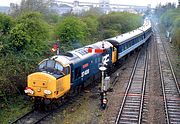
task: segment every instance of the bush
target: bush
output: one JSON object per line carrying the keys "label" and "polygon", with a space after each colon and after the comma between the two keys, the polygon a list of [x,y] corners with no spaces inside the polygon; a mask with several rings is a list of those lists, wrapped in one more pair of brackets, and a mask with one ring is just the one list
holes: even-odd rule
{"label": "bush", "polygon": [[13,26],[14,25],[14,21],[10,16],[3,14],[0,13],[0,36],[4,34],[10,33],[9,32]]}
{"label": "bush", "polygon": [[112,37],[117,36],[119,32],[115,30],[111,29],[107,29],[109,30],[105,30],[103,34],[103,38],[107,39],[108,38]]}
{"label": "bush", "polygon": [[173,28],[174,26],[172,33],[173,31],[172,35],[173,33],[173,40],[176,47],[177,45],[177,47],[180,51],[180,17],[179,17],[177,18],[176,18],[173,24]]}
{"label": "bush", "polygon": [[[116,35],[115,31],[118,32],[119,32],[119,34],[127,32],[133,30],[137,28],[141,25],[142,19],[142,17],[136,14],[129,13],[125,12],[114,12],[112,13],[111,13],[107,15],[102,15],[99,19],[99,32],[101,32],[100,35],[102,36],[101,39],[107,38],[108,34],[107,33],[109,32],[110,34],[108,35],[112,37],[112,34]],[[113,31],[114,33],[111,32]],[[104,35],[105,33],[106,35]]]}
{"label": "bush", "polygon": [[160,20],[162,24],[165,28],[167,30],[171,32],[172,36],[172,40],[175,46],[179,49],[180,49],[180,34],[179,36],[180,32],[180,19],[179,12],[180,14],[180,9],[177,8],[177,9],[170,10],[166,12],[161,16]]}
{"label": "bush", "polygon": [[[37,65],[39,61],[41,61],[44,57],[48,50],[47,48],[48,32],[47,24],[42,20],[41,15],[42,14],[31,12],[27,12],[29,13],[24,13],[22,16],[18,17],[17,22],[14,27],[11,28],[8,35],[4,36],[0,38],[3,42],[1,46],[0,61],[0,71],[2,75],[1,74],[0,85],[0,92],[1,92],[7,95],[7,96],[16,93],[20,92],[19,91],[18,89],[23,89],[27,83],[26,80],[27,75],[35,71]],[[24,90],[19,90],[22,91]]]}
{"label": "bush", "polygon": [[58,37],[60,38],[61,42],[66,44],[71,43],[77,41],[81,42],[82,43],[84,42],[87,36],[87,27],[85,23],[79,19],[75,17],[70,17],[72,16],[65,18],[62,22],[58,24],[56,34],[57,32]]}

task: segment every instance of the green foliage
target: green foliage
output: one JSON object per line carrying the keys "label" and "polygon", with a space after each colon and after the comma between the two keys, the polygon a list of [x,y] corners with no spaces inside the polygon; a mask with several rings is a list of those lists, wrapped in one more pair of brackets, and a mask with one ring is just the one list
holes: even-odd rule
{"label": "green foliage", "polygon": [[89,11],[86,11],[82,14],[87,17],[88,15],[88,17],[91,16],[96,16],[97,17],[103,14],[102,10],[98,7],[92,7],[92,9],[91,7]]}
{"label": "green foliage", "polygon": [[[176,18],[173,24],[173,28],[174,27],[172,31],[173,33],[172,32],[173,36],[173,40],[176,47],[180,50],[180,16]],[[180,51],[179,50],[179,52],[180,52]]]}
{"label": "green foliage", "polygon": [[18,17],[17,21],[14,27],[10,30],[8,35],[0,37],[0,40],[3,41],[0,46],[0,71],[2,74],[0,77],[0,92],[7,95],[4,98],[14,93],[17,93],[24,90],[18,90],[26,86],[26,78],[29,73],[34,72],[39,61],[41,61],[45,54],[47,54],[48,49],[47,48],[47,42],[49,35],[48,30],[48,26],[46,22],[42,20],[42,18],[41,14],[32,12],[27,12],[29,13],[24,13],[22,16]]}
{"label": "green foliage", "polygon": [[10,16],[3,14],[0,13],[0,36],[4,34],[10,33],[9,32],[13,26],[14,25],[14,21]]}
{"label": "green foliage", "polygon": [[179,50],[180,48],[180,34],[179,36],[180,32],[180,16],[179,12],[180,14],[180,10],[178,7],[177,9],[169,10],[162,15],[160,19],[161,23],[165,28],[167,30],[171,32],[172,36],[172,40],[175,45]]}
{"label": "green foliage", "polygon": [[10,47],[12,47],[16,49],[18,51],[22,50],[23,48],[29,44],[30,44],[31,38],[28,34],[27,35],[26,29],[22,23],[21,23],[19,24],[18,24],[12,29],[10,33],[11,33],[11,43]]}
{"label": "green foliage", "polygon": [[22,116],[28,112],[32,109],[32,103],[29,103],[31,102],[25,100],[22,96],[14,96],[10,99],[8,99],[9,104],[8,105],[3,103],[2,102],[0,99],[0,109],[1,107],[0,116],[1,117],[0,122],[2,124],[7,124],[13,121]]}
{"label": "green foliage", "polygon": [[56,30],[58,37],[60,37],[61,42],[64,43],[71,43],[75,41],[80,41],[82,44],[84,40],[85,41],[87,34],[87,27],[85,23],[79,19],[75,17],[69,17],[65,18],[60,24],[58,24],[57,28],[57,32]]}
{"label": "green foliage", "polygon": [[44,17],[47,22],[51,24],[55,24],[59,23],[62,19],[62,18],[59,14],[55,13],[50,13]]}
{"label": "green foliage", "polygon": [[20,51],[22,50],[31,48],[32,45],[34,49],[35,48],[39,49],[38,48],[45,44],[44,40],[45,41],[49,38],[48,29],[48,24],[44,21],[43,21],[41,16],[40,13],[39,13],[29,12],[31,13],[27,13],[23,14],[19,19],[18,17],[18,24],[12,29],[10,33],[11,33],[11,43],[10,47],[14,48],[15,50]]}
{"label": "green foliage", "polygon": [[82,19],[83,22],[86,23],[87,27],[88,39],[92,39],[93,41],[93,38],[97,37],[98,33],[97,34],[98,30],[98,24],[99,26],[98,18],[95,16],[84,16]]}
{"label": "green foliage", "polygon": [[174,3],[168,3],[164,5],[161,5],[161,2],[157,7],[156,5],[155,12],[156,16],[159,17],[164,13],[169,10],[171,9],[175,9],[176,8]]}
{"label": "green foliage", "polygon": [[107,39],[108,38],[113,37],[119,34],[119,32],[115,30],[111,29],[106,29],[105,31],[104,29],[103,38]]}
{"label": "green foliage", "polygon": [[160,19],[162,24],[167,28],[171,28],[169,27],[174,25],[173,24],[177,17],[178,18],[180,15],[179,16],[180,12],[180,9],[176,9],[174,10],[169,10],[165,13],[162,15]]}
{"label": "green foliage", "polygon": [[[111,31],[111,37],[114,33],[114,37],[119,31],[119,34],[127,32],[132,30],[135,29],[141,25],[141,20],[142,20],[141,16],[138,16],[140,15],[124,12],[115,12],[111,13],[107,15],[102,15],[99,19],[99,25],[100,23],[99,28],[100,32],[102,32],[101,35],[102,35],[102,39],[107,38],[107,36],[106,38],[108,32],[110,33]],[[108,29],[109,31],[107,31]],[[113,33],[112,32],[115,32]],[[104,34],[105,33],[107,34]]]}

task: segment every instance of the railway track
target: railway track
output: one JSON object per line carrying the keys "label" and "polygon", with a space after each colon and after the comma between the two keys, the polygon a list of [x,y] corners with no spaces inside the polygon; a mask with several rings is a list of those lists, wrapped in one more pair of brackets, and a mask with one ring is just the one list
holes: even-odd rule
{"label": "railway track", "polygon": [[[148,67],[148,54],[147,47],[144,53],[142,51],[139,53],[137,58],[132,72],[126,89],[125,92],[120,108],[115,122],[116,124],[127,123],[140,123],[144,120],[142,120],[142,115],[144,107],[144,102],[145,96],[144,98],[146,86],[146,82]],[[147,101],[146,99],[146,103],[147,105]]]}
{"label": "railway track", "polygon": [[163,95],[164,105],[166,120],[167,124],[176,124],[180,123],[180,91],[178,82],[173,69],[172,65],[165,47],[163,43],[162,38],[158,30],[156,28],[155,31],[156,33],[155,40],[157,44],[156,48],[157,48],[158,55],[158,59],[160,75],[161,83],[162,87],[162,91]]}
{"label": "railway track", "polygon": [[29,112],[24,115],[13,122],[10,124],[37,124],[38,123],[45,118],[51,114],[51,112],[42,112],[33,110]]}
{"label": "railway track", "polygon": [[55,113],[62,108],[67,106],[72,103],[75,102],[75,99],[72,99],[76,96],[77,98],[77,99],[81,97],[81,94],[77,95],[73,96],[70,96],[66,98],[61,101],[61,99],[58,105],[50,106],[53,107],[52,110],[44,111],[34,110],[34,109],[27,113],[15,120],[16,121],[11,122],[11,124],[37,124],[41,122],[51,115],[53,115],[53,113]]}

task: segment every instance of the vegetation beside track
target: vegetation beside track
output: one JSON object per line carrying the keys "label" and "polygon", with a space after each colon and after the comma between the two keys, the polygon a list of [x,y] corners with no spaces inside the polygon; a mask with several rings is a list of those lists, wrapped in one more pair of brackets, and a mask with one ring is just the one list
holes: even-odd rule
{"label": "vegetation beside track", "polygon": [[[175,47],[178,49],[178,50],[180,54],[180,34],[179,36],[180,32],[180,8],[176,8],[174,4],[171,4],[169,3],[165,5],[164,6],[160,5],[156,7],[155,12],[156,15],[159,19],[161,25],[160,25],[167,37],[168,37],[167,35],[172,38],[171,40]],[[169,33],[169,34],[167,33],[168,31]]]}

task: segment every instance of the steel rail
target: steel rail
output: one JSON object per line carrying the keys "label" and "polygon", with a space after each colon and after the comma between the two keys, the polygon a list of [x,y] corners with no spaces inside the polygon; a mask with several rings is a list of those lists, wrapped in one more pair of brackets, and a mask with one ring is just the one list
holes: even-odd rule
{"label": "steel rail", "polygon": [[146,53],[145,66],[144,74],[143,83],[142,91],[141,98],[140,109],[139,113],[138,124],[141,124],[142,118],[143,106],[144,102],[144,98],[146,86],[147,73],[148,69],[148,52],[146,48]]}
{"label": "steel rail", "polygon": [[[138,63],[140,56],[140,51],[136,59],[131,75],[129,80],[128,85],[126,89],[125,94],[123,98],[123,100],[121,104],[121,106],[118,113],[115,123],[118,124],[120,120],[121,115],[125,104],[126,98],[127,100],[128,93],[130,89],[133,79]],[[145,60],[144,64],[145,62],[144,73],[145,73],[143,77],[142,88],[141,96],[140,105],[140,109],[141,109],[138,114],[139,114],[138,119],[138,123],[141,123],[142,118],[143,104],[144,97],[145,91],[146,82],[147,72],[147,66],[148,68],[147,63],[148,65],[147,61],[147,57],[148,59],[147,54],[147,49],[146,52],[146,56]]]}
{"label": "steel rail", "polygon": [[121,114],[125,103],[125,101],[127,97],[127,95],[131,85],[131,83],[133,79],[134,74],[136,69],[140,54],[140,52],[139,52],[134,65],[133,70],[130,77],[127,88],[126,87],[125,95],[124,95],[122,103],[117,117],[115,123],[115,124],[119,124],[118,123],[120,119]]}
{"label": "steel rail", "polygon": [[158,62],[160,74],[160,78],[163,92],[163,96],[164,104],[165,109],[166,117],[167,124],[170,124],[170,122],[168,110],[166,96],[164,82],[162,69],[161,64],[160,57],[157,47],[157,41],[155,36],[154,39],[155,43],[156,41],[156,47]]}
{"label": "steel rail", "polygon": [[9,123],[11,124],[15,124],[20,120],[34,112],[34,110],[32,110],[28,112],[22,116],[16,119],[15,121]]}
{"label": "steel rail", "polygon": [[166,58],[167,56],[168,63],[170,67],[171,72],[173,76],[173,78],[175,82],[177,89],[177,90],[180,95],[180,90],[178,82],[176,76],[174,72],[174,70],[172,66],[172,64],[166,49],[165,48],[163,41],[161,39],[162,39],[160,34],[160,40],[161,40],[163,47],[163,48],[165,52]]}

